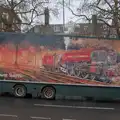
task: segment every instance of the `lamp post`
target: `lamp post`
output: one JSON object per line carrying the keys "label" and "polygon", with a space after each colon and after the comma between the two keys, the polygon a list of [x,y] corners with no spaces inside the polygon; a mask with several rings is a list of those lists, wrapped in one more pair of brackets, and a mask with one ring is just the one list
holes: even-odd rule
{"label": "lamp post", "polygon": [[65,1],[63,0],[63,33],[65,29]]}
{"label": "lamp post", "polygon": [[[65,0],[62,0],[63,6],[63,32],[65,29]],[[69,4],[70,6],[70,1],[72,0],[69,0]]]}

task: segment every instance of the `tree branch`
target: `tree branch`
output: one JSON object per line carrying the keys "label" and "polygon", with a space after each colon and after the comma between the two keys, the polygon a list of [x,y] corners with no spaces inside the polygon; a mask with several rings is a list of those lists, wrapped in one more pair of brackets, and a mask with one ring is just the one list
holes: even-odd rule
{"label": "tree branch", "polygon": [[11,6],[10,2],[11,1],[7,0],[8,5]]}
{"label": "tree branch", "polygon": [[85,15],[81,15],[74,13],[72,9],[69,7],[67,8],[70,10],[72,14],[78,17],[83,17],[90,22],[92,20],[89,18]]}
{"label": "tree branch", "polygon": [[111,9],[113,11],[115,10],[113,8],[107,0],[104,0]]}
{"label": "tree branch", "polygon": [[104,23],[109,27],[111,28],[113,26],[111,25],[104,20],[99,18],[96,20],[98,20]]}
{"label": "tree branch", "polygon": [[25,0],[22,0],[15,5],[14,4],[14,9],[16,7],[24,1]]}
{"label": "tree branch", "polygon": [[99,5],[101,1],[102,0],[98,0],[96,4],[97,5]]}
{"label": "tree branch", "polygon": [[110,12],[109,10],[105,10],[105,9],[98,7],[100,6],[94,5],[90,5],[90,7],[96,8],[100,10],[101,11],[105,12],[106,13],[112,13],[110,9]]}

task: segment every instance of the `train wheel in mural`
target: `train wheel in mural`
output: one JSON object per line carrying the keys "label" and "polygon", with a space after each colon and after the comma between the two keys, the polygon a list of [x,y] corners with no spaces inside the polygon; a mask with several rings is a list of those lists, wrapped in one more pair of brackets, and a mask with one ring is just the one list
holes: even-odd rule
{"label": "train wheel in mural", "polygon": [[81,72],[78,68],[78,70],[75,70],[75,76],[80,77]]}
{"label": "train wheel in mural", "polygon": [[89,79],[91,80],[95,80],[96,79],[96,75],[94,74],[89,74]]}
{"label": "train wheel in mural", "polygon": [[69,69],[67,70],[67,74],[71,76],[75,76],[75,73],[74,68]]}
{"label": "train wheel in mural", "polygon": [[83,72],[80,73],[80,78],[88,79],[87,78],[89,77],[89,73],[83,71]]}

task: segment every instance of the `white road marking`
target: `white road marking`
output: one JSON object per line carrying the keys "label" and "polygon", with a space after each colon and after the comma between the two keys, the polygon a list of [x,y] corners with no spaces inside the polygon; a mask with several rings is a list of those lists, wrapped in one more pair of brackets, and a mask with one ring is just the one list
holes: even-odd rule
{"label": "white road marking", "polygon": [[32,116],[29,118],[33,119],[37,119],[46,120],[50,120],[52,118],[40,117]]}
{"label": "white road marking", "polygon": [[111,108],[107,107],[109,108],[105,107],[92,107],[78,106],[73,106],[59,105],[54,105],[40,104],[34,104],[34,106],[46,107],[50,107],[61,108],[69,108],[82,109],[91,109],[104,110],[115,110],[115,108]]}
{"label": "white road marking", "polygon": [[75,119],[67,119],[63,118],[62,120],[77,120]]}
{"label": "white road marking", "polygon": [[0,114],[1,117],[19,117],[17,115],[13,115],[7,114]]}

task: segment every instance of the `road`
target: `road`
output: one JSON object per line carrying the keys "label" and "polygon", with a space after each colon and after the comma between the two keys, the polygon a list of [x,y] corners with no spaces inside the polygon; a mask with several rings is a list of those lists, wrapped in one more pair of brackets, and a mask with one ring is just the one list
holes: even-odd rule
{"label": "road", "polygon": [[89,102],[71,101],[49,101],[37,99],[22,99],[5,97],[1,97],[0,100],[0,120],[120,120],[120,103],[101,103]]}

